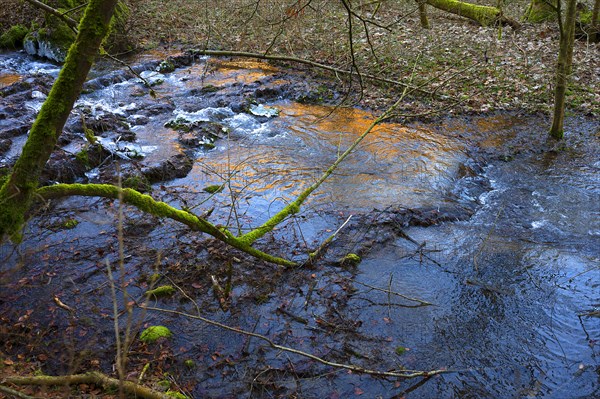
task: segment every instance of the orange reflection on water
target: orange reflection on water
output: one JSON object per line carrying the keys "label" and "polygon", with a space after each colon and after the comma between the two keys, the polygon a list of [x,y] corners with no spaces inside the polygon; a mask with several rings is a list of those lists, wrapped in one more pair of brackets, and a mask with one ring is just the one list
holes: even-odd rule
{"label": "orange reflection on water", "polygon": [[[208,65],[204,64],[197,64],[192,66],[187,69],[187,73],[192,79],[188,80],[186,84],[190,87],[194,87],[213,86],[217,87],[230,86],[234,84],[247,84],[255,82],[271,76],[278,71],[278,69],[266,63],[246,60],[234,61],[211,60]],[[286,81],[281,81],[282,85]]]}
{"label": "orange reflection on water", "polygon": [[21,80],[23,76],[16,74],[0,74],[0,88],[4,88],[9,86]]}
{"label": "orange reflection on water", "polygon": [[[382,123],[374,128],[359,147],[360,151],[369,153],[380,161],[385,160],[392,162],[398,162],[408,158],[423,157],[435,161],[438,155],[456,151],[462,148],[456,141],[452,141],[446,137],[429,130],[408,128],[398,123]],[[328,106],[308,105],[296,103],[288,103],[281,106],[281,116],[293,118],[297,121],[301,121],[308,126],[312,125],[312,135],[318,135],[318,140],[328,141],[331,145],[338,146],[343,151],[355,140],[369,128],[375,119],[374,115],[370,112],[354,108],[336,108]]]}
{"label": "orange reflection on water", "polygon": [[516,130],[511,128],[519,123],[518,117],[509,115],[498,115],[478,120],[475,122],[478,132],[483,134],[482,140],[480,141],[479,145],[484,148],[494,148],[501,147],[506,141],[515,137],[516,135]]}

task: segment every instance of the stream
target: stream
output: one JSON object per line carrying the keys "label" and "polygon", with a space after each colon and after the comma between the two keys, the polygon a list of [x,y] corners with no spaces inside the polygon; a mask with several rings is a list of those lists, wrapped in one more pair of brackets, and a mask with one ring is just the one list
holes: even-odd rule
{"label": "stream", "polygon": [[[310,267],[287,270],[252,260],[180,225],[120,208],[117,202],[90,198],[68,198],[36,210],[19,245],[0,245],[0,350],[10,356],[33,357],[45,373],[62,373],[97,367],[108,371],[114,362],[113,299],[123,308],[122,297],[112,297],[105,265],[125,264],[119,278],[131,296],[142,302],[153,273],[162,275],[159,285],[175,283],[188,294],[150,301],[151,305],[181,312],[194,312],[226,324],[269,336],[274,341],[330,360],[378,370],[448,370],[433,377],[402,380],[378,378],[334,369],[312,360],[269,348],[264,342],[170,313],[133,311],[140,326],[167,325],[175,336],[166,343],[132,346],[130,368],[139,370],[151,358],[153,371],[167,373],[174,387],[195,398],[353,398],[600,398],[600,122],[578,115],[567,118],[565,143],[560,149],[546,141],[547,121],[543,115],[499,114],[442,118],[433,123],[382,123],[308,200],[302,211],[260,241],[259,248],[300,262],[347,221],[320,261]],[[93,71],[45,173],[44,182],[115,182],[152,190],[153,197],[201,215],[211,208],[209,220],[243,233],[267,220],[319,177],[374,119],[369,111],[318,104],[336,100],[335,91],[302,73],[248,60],[221,60],[184,54],[145,53],[132,61],[135,70],[154,87],[155,99],[137,76],[102,63]],[[60,67],[13,52],[0,55],[0,172],[12,165]],[[232,281],[231,301],[224,310],[214,297],[210,276]],[[357,266],[338,261],[347,253],[357,253],[363,258]],[[9,336],[37,336],[26,344],[8,343]],[[77,310],[72,314],[56,306],[54,297]],[[96,140],[84,139],[84,128],[92,129]],[[124,258],[119,257],[119,241],[124,245]]]}

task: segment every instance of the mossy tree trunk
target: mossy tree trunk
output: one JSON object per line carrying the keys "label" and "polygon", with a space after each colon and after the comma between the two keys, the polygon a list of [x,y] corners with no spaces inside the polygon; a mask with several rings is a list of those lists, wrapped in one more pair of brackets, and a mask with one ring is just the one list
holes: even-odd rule
{"label": "mossy tree trunk", "polygon": [[537,23],[550,20],[555,20],[557,17],[557,8],[559,5],[556,0],[531,0],[529,5],[523,18],[526,22]]}
{"label": "mossy tree trunk", "polygon": [[600,0],[595,0],[592,12],[591,21],[591,31],[590,40],[593,42],[600,42],[600,22],[599,18],[600,10]]}
{"label": "mossy tree trunk", "polygon": [[505,17],[500,9],[496,7],[476,5],[474,4],[453,0],[426,0],[427,4],[444,11],[470,19],[478,23],[483,26],[490,26],[498,24],[506,25],[510,26],[517,31],[520,27],[519,23],[509,18]]}
{"label": "mossy tree trunk", "polygon": [[417,0],[418,8],[419,8],[419,12],[421,27],[424,29],[430,29],[430,24],[427,13],[426,5],[426,1],[424,0]]}
{"label": "mossy tree trunk", "polygon": [[564,132],[564,121],[566,98],[569,76],[571,74],[576,20],[576,10],[577,0],[568,0],[566,13],[563,20],[560,11],[560,4],[558,8],[560,32],[560,44],[556,70],[555,87],[554,106],[552,126],[549,133],[551,137],[558,140],[563,138]]}
{"label": "mossy tree trunk", "polygon": [[71,47],[60,73],[37,117],[30,131],[28,139],[9,177],[0,189],[0,238],[7,234],[18,236],[25,220],[25,215],[31,206],[41,173],[55,146],[75,102],[78,97],[103,40],[109,31],[109,25],[117,0],[90,0],[79,27],[79,32],[75,42]]}

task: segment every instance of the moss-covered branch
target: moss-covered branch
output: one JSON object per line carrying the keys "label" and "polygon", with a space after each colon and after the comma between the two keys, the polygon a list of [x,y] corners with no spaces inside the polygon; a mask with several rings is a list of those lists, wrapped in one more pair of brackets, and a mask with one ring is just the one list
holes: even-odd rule
{"label": "moss-covered branch", "polygon": [[516,21],[506,17],[499,8],[488,6],[483,6],[455,0],[426,0],[426,3],[434,7],[450,13],[464,17],[473,20],[483,26],[491,26],[497,24],[508,25],[517,31],[521,28],[520,24]]}
{"label": "moss-covered branch", "polygon": [[172,397],[129,381],[120,381],[98,372],[88,372],[90,373],[61,376],[30,376],[8,377],[2,379],[3,384],[10,384],[22,386],[25,385],[48,386],[74,385],[83,384],[92,384],[103,387],[106,390],[118,388],[122,382],[124,392],[135,397],[147,399],[172,399]]}
{"label": "moss-covered branch", "polygon": [[125,203],[132,205],[144,212],[160,217],[172,219],[185,225],[196,231],[204,232],[232,246],[260,259],[273,263],[288,266],[295,266],[294,262],[262,252],[251,246],[252,242],[234,236],[227,229],[220,229],[211,223],[190,212],[180,210],[160,201],[155,200],[150,196],[129,188],[121,188],[113,185],[103,184],[57,184],[37,189],[36,193],[44,199],[51,199],[72,196],[100,197],[121,200]]}

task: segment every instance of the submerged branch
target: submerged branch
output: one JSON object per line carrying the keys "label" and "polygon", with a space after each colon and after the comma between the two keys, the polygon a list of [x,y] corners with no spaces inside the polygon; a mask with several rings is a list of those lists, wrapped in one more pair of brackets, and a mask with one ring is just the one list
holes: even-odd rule
{"label": "submerged branch", "polygon": [[407,300],[419,303],[419,306],[436,306],[435,304],[416,298],[410,297],[400,293],[393,291],[389,289],[385,289],[381,288],[361,282],[355,281],[355,283],[359,284],[371,289],[382,292],[392,295],[395,295]]}
{"label": "submerged branch", "polygon": [[[321,186],[338,167],[356,148],[371,132],[376,126],[393,116],[394,111],[403,100],[409,91],[409,87],[406,86],[397,101],[381,115],[374,120],[370,125],[337,159],[322,175],[318,180],[302,192],[298,196],[295,200],[286,206],[261,226],[240,237],[247,245],[251,244],[272,230],[287,217],[299,212],[300,208],[309,195]],[[414,76],[414,68],[412,76]]]}

